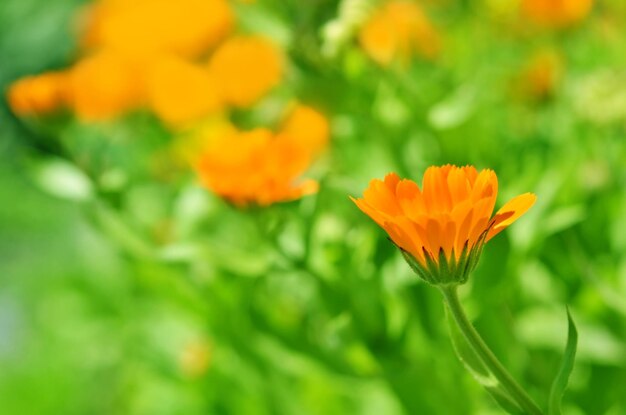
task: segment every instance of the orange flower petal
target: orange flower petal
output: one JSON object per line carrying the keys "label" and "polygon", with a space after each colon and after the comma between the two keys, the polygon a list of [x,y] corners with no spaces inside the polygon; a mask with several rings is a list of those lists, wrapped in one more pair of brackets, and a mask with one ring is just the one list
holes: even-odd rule
{"label": "orange flower petal", "polygon": [[19,115],[31,115],[52,112],[65,104],[67,84],[67,74],[63,72],[49,72],[38,75],[26,77],[18,80],[11,85],[7,93],[7,100],[13,112]]}
{"label": "orange flower petal", "polygon": [[[363,197],[371,206],[389,215],[396,215],[400,213],[400,208],[397,203],[395,196],[395,190],[390,189],[391,186],[380,180],[375,179],[370,182],[370,186],[365,191]],[[388,175],[385,180],[390,183],[396,179]]]}
{"label": "orange flower petal", "polygon": [[216,93],[216,83],[205,69],[192,63],[175,56],[159,59],[153,66],[148,83],[148,93],[150,106],[159,117],[168,123],[174,125],[184,125],[191,122],[196,121],[221,109],[221,102]]}
{"label": "orange flower petal", "polygon": [[328,141],[329,137],[329,123],[325,116],[312,108],[302,105],[297,105],[290,113],[284,122],[281,129],[281,133],[291,138],[295,141],[299,143],[311,152],[311,154],[317,154],[324,148]]}
{"label": "orange flower petal", "polygon": [[[386,222],[383,228],[387,231],[392,239],[396,244],[406,251],[410,253],[420,261],[424,261],[424,258],[422,250],[422,241],[417,233],[414,225],[403,217],[395,217]],[[389,233],[389,229],[393,232]]]}
{"label": "orange flower petal", "polygon": [[385,214],[378,210],[373,207],[363,199],[357,199],[350,197],[351,200],[356,204],[358,208],[362,211],[378,224],[379,226],[384,227],[385,222],[390,221],[390,216]]}
{"label": "orange flower petal", "polygon": [[[536,195],[532,193],[526,193],[515,197],[505,204],[496,214],[496,220],[489,232],[486,240],[488,241],[515,221],[525,213],[536,201]],[[512,212],[511,216],[505,216],[506,214]]]}
{"label": "orange flower petal", "polygon": [[280,82],[283,70],[282,57],[277,47],[270,40],[256,36],[240,36],[231,38],[220,46],[212,56],[209,65],[209,69],[214,78],[220,80],[219,91],[224,101],[235,106],[245,108],[250,106],[260,99]]}
{"label": "orange flower petal", "polygon": [[449,172],[447,179],[447,184],[449,189],[453,204],[455,205],[464,201],[469,198],[471,192],[471,188],[467,175],[464,170],[459,168],[456,168]]}
{"label": "orange flower petal", "polygon": [[447,211],[451,210],[452,202],[449,192],[446,178],[447,172],[444,170],[446,166],[442,167],[430,167],[425,171],[423,181],[423,193],[425,201],[429,211]]}

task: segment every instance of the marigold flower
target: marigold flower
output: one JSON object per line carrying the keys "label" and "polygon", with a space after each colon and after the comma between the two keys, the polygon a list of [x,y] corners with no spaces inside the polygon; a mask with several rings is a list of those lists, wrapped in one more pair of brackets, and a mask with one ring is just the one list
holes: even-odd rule
{"label": "marigold flower", "polygon": [[49,72],[38,75],[26,77],[15,82],[10,86],[7,94],[7,98],[9,105],[14,113],[20,115],[30,115],[48,113],[53,111],[64,105],[66,98],[66,91],[67,77],[65,73],[61,72]]}
{"label": "marigold flower", "polygon": [[148,101],[150,106],[157,115],[166,122],[173,125],[182,125],[202,118],[221,109],[221,101],[216,92],[216,83],[205,68],[184,60],[175,56],[168,56],[160,59],[154,63],[148,78]]}
{"label": "marigold flower", "polygon": [[78,117],[84,120],[100,120],[114,117],[143,104],[145,97],[145,86],[143,80],[143,67],[124,55],[110,50],[104,50],[80,60],[69,72],[69,80],[68,91],[70,103]]}
{"label": "marigold flower", "polygon": [[387,65],[396,60],[406,64],[415,53],[427,59],[435,58],[439,51],[440,45],[439,35],[421,9],[415,2],[404,0],[393,0],[386,3],[374,13],[361,29],[359,35],[359,40],[365,52],[374,60],[380,64]]}
{"label": "marigold flower", "polygon": [[421,278],[432,284],[463,284],[477,264],[484,244],[515,221],[535,203],[536,196],[528,192],[510,200],[492,217],[498,189],[497,176],[492,170],[486,169],[479,172],[472,166],[460,167],[447,165],[440,167],[429,167],[424,174],[422,189],[413,181],[399,178],[395,173],[388,174],[383,181],[376,179],[372,180],[362,199],[351,198],[357,206],[387,232],[412,268]]}
{"label": "marigold flower", "polygon": [[217,44],[229,33],[233,25],[233,14],[225,0],[180,0],[176,1],[166,0],[102,0],[92,8],[84,34],[82,45],[90,47],[108,47],[127,53],[137,55],[149,55],[157,53],[175,53],[187,57],[198,56]]}
{"label": "marigold flower", "polygon": [[244,132],[238,131],[233,128],[229,134],[223,131],[219,136],[207,137],[207,148],[195,167],[204,185],[225,199],[237,205],[257,204],[262,206],[284,201],[294,200],[317,191],[318,185],[314,180],[297,180],[308,167],[311,160],[310,153],[286,135],[277,135],[266,129],[260,128]]}
{"label": "marigold flower", "polygon": [[317,154],[324,148],[328,141],[329,137],[329,126],[328,121],[323,114],[310,107],[303,105],[298,105],[293,108],[284,122],[281,129],[282,133],[295,139],[305,147],[313,154]]}
{"label": "marigold flower", "polygon": [[263,37],[253,36],[233,37],[220,46],[213,55],[209,63],[209,69],[214,78],[219,80],[219,91],[224,101],[238,107],[248,107],[257,101],[279,82],[282,74],[282,58],[279,51],[273,43]]}
{"label": "marigold flower", "polygon": [[565,27],[577,23],[585,18],[590,12],[593,5],[593,0],[523,0],[521,5],[523,13],[538,24],[550,27]]}

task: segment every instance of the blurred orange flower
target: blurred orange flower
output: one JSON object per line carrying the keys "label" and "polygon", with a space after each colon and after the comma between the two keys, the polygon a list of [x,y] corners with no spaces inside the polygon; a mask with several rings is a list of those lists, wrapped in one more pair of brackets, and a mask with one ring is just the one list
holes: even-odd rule
{"label": "blurred orange flower", "polygon": [[224,38],[232,28],[234,19],[228,3],[224,0],[104,0],[95,4],[88,15],[82,44],[87,47],[105,47],[136,55],[150,55],[163,52],[179,54],[186,57],[194,57],[204,53]]}
{"label": "blurred orange flower", "polygon": [[277,135],[266,129],[260,128],[244,132],[232,128],[229,133],[222,132],[207,139],[207,146],[196,167],[202,183],[208,188],[225,199],[237,205],[257,204],[263,206],[278,202],[294,200],[317,191],[318,185],[314,180],[298,180],[308,167],[311,160],[310,153],[291,139],[284,135]]}
{"label": "blurred orange flower", "polygon": [[48,72],[39,75],[26,77],[14,82],[9,88],[7,95],[9,105],[14,113],[20,115],[32,115],[52,112],[65,104],[66,100],[67,76],[64,72]]}
{"label": "blurred orange flower", "polygon": [[239,107],[248,107],[257,101],[273,87],[279,83],[282,73],[283,66],[282,57],[276,46],[267,39],[257,36],[241,36],[229,39],[216,50],[209,63],[209,69],[214,78],[219,80],[219,92],[226,103]]}
{"label": "blurred orange flower", "polygon": [[577,23],[585,18],[591,11],[593,4],[593,0],[522,0],[521,6],[523,13],[538,24],[550,27],[565,27]]}
{"label": "blurred orange flower", "polygon": [[79,61],[74,67],[69,70],[69,80],[68,93],[71,106],[79,118],[86,120],[99,120],[111,118],[142,105],[145,99],[145,89],[143,71],[143,66],[123,55],[109,50],[103,50]]}
{"label": "blurred orange flower", "polygon": [[181,126],[200,119],[221,109],[221,101],[217,94],[216,82],[212,79],[207,70],[203,67],[174,56],[168,56],[160,59],[154,63],[148,78],[148,99],[150,107],[161,119],[172,125]]}
{"label": "blurred orange flower", "polygon": [[427,59],[435,58],[440,48],[440,37],[422,10],[415,2],[406,0],[392,0],[387,2],[372,15],[362,28],[359,34],[359,40],[364,50],[373,60],[383,65],[388,65],[395,61],[399,61],[404,64],[408,63],[411,58],[415,53]]}
{"label": "blurred orange flower", "polygon": [[328,121],[324,115],[312,108],[307,106],[298,104],[292,109],[282,125],[281,133],[286,135],[292,137],[308,149],[312,154],[316,154],[322,150],[327,144],[329,137],[329,126]]}
{"label": "blurred orange flower", "polygon": [[464,283],[469,273],[476,266],[483,244],[514,222],[534,204],[536,196],[528,192],[510,200],[492,217],[497,195],[498,185],[496,174],[487,168],[479,173],[473,166],[459,167],[447,165],[440,167],[429,167],[424,174],[422,189],[413,181],[406,179],[401,180],[395,173],[388,174],[383,181],[376,179],[372,180],[362,199],[351,198],[357,206],[387,232],[392,240],[402,251],[406,259],[422,278],[431,283]]}

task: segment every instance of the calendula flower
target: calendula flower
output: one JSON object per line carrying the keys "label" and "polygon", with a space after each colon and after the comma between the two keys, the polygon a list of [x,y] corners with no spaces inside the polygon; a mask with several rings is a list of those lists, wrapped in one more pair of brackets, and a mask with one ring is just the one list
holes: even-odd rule
{"label": "calendula flower", "polygon": [[200,119],[221,109],[222,104],[217,92],[216,83],[205,68],[175,56],[167,56],[156,61],[149,72],[147,89],[149,106],[161,119],[171,125],[181,126]]}
{"label": "calendula flower", "polygon": [[214,46],[226,36],[232,28],[234,19],[228,3],[224,0],[180,0],[176,1],[166,0],[100,0],[88,14],[82,43],[86,47],[99,47],[112,48],[119,51],[137,56],[142,56],[163,53],[172,53],[187,57],[196,57]]}
{"label": "calendula flower", "polygon": [[203,184],[215,193],[234,204],[241,205],[255,204],[263,206],[278,202],[294,200],[317,191],[318,186],[315,181],[299,179],[311,162],[311,153],[288,136],[275,134],[269,130],[261,128],[243,132],[233,128],[229,130],[222,129],[219,135],[208,136],[205,150],[196,165],[196,169]]}
{"label": "calendula flower", "polygon": [[125,55],[111,50],[103,50],[79,61],[74,67],[69,70],[68,91],[68,98],[73,109],[78,117],[84,120],[99,120],[112,118],[143,104],[145,100],[144,69],[142,65]]}
{"label": "calendula flower", "polygon": [[287,136],[292,137],[308,149],[313,154],[319,153],[327,144],[329,137],[329,123],[325,116],[316,110],[308,106],[298,104],[292,109],[282,125],[281,132]]}
{"label": "calendula flower", "polygon": [[439,51],[440,41],[438,34],[422,10],[415,2],[406,0],[393,0],[387,2],[380,8],[376,10],[360,31],[359,38],[360,43],[366,53],[379,64],[388,65],[395,61],[406,64],[412,56],[416,54],[430,60],[435,57]]}
{"label": "calendula flower", "polygon": [[540,25],[559,28],[568,26],[577,23],[585,18],[591,11],[593,4],[593,0],[523,0],[521,4],[522,10],[527,17]]}
{"label": "calendula flower", "polygon": [[9,105],[14,113],[18,115],[35,115],[49,113],[65,105],[67,88],[67,75],[62,72],[48,72],[39,75],[26,77],[15,82],[10,86],[7,94],[7,98]]}
{"label": "calendula flower", "polygon": [[209,69],[213,77],[219,80],[219,92],[226,103],[239,107],[248,107],[257,101],[271,89],[279,83],[283,71],[282,57],[278,49],[271,41],[259,36],[241,36],[229,39],[218,48],[211,58],[209,64]]}
{"label": "calendula flower", "polygon": [[448,165],[440,167],[431,167],[426,170],[421,188],[413,181],[399,178],[395,173],[388,174],[383,181],[376,179],[372,180],[361,199],[352,199],[358,207],[386,231],[391,239],[399,248],[414,271],[424,280],[434,285],[451,285],[464,283],[477,264],[484,244],[515,221],[533,205],[536,199],[534,194],[526,193],[512,199],[492,216],[498,189],[497,176],[492,170],[486,169],[479,172],[472,166],[460,167]]}

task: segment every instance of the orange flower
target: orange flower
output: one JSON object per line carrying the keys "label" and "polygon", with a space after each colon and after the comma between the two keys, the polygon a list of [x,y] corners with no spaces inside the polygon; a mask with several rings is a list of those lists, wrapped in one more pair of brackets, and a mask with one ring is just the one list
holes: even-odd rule
{"label": "orange flower", "polygon": [[310,107],[302,105],[297,105],[292,110],[284,122],[281,129],[282,134],[292,137],[309,150],[313,154],[317,154],[324,148],[328,141],[329,135],[329,126],[328,121],[321,113]]}
{"label": "orange flower", "polygon": [[393,0],[388,2],[375,12],[362,28],[359,34],[359,40],[366,53],[379,64],[388,65],[397,59],[405,65],[415,53],[427,59],[432,59],[437,55],[440,45],[439,35],[421,9],[415,2],[404,0]]}
{"label": "orange flower", "polygon": [[67,77],[65,73],[61,72],[49,72],[42,74],[23,78],[17,81],[10,86],[7,95],[8,102],[13,112],[19,115],[30,115],[48,113],[53,111],[64,105],[66,98],[66,85]]}
{"label": "orange flower", "polygon": [[401,250],[405,258],[420,277],[432,284],[453,284],[464,283],[477,264],[483,244],[514,222],[534,204],[536,196],[528,192],[510,200],[492,217],[498,189],[497,177],[492,170],[486,169],[479,173],[473,166],[461,167],[448,165],[441,167],[429,167],[424,174],[422,189],[413,181],[406,179],[401,180],[395,173],[388,174],[383,181],[374,179],[365,191],[362,199],[351,198],[361,210],[387,231],[391,239]]}
{"label": "orange flower", "polygon": [[179,54],[186,57],[198,56],[214,46],[229,33],[233,25],[233,14],[225,0],[106,0],[96,4],[89,15],[82,44],[89,47],[105,46],[134,55],[141,55],[145,56],[163,52]]}
{"label": "orange flower", "polygon": [[219,80],[219,91],[224,101],[238,107],[248,107],[258,100],[280,81],[282,70],[282,58],[278,50],[273,43],[264,38],[256,36],[233,37],[219,47],[212,57],[209,63],[209,69],[214,78]]}
{"label": "orange flower", "polygon": [[137,107],[143,103],[145,92],[143,80],[143,68],[135,62],[123,55],[109,50],[104,50],[79,61],[69,72],[69,98],[72,106],[78,117],[84,120],[100,120],[114,117]]}
{"label": "orange flower", "polygon": [[233,128],[228,132],[221,128],[220,134],[207,137],[207,148],[195,167],[204,185],[225,199],[238,205],[250,204],[267,205],[277,202],[293,200],[317,191],[317,183],[312,180],[299,181],[298,177],[307,169],[311,159],[309,154],[292,140],[280,135],[276,136],[269,130],[260,128],[245,132],[238,131]]}
{"label": "orange flower", "polygon": [[177,57],[172,56],[159,59],[154,65],[148,79],[148,98],[150,106],[159,117],[168,123],[176,125],[182,125],[202,118],[221,109],[221,103],[216,91],[216,84],[206,69]]}
{"label": "orange flower", "polygon": [[590,12],[593,4],[593,0],[523,0],[521,5],[523,13],[538,24],[550,27],[565,27],[577,23],[585,18]]}

